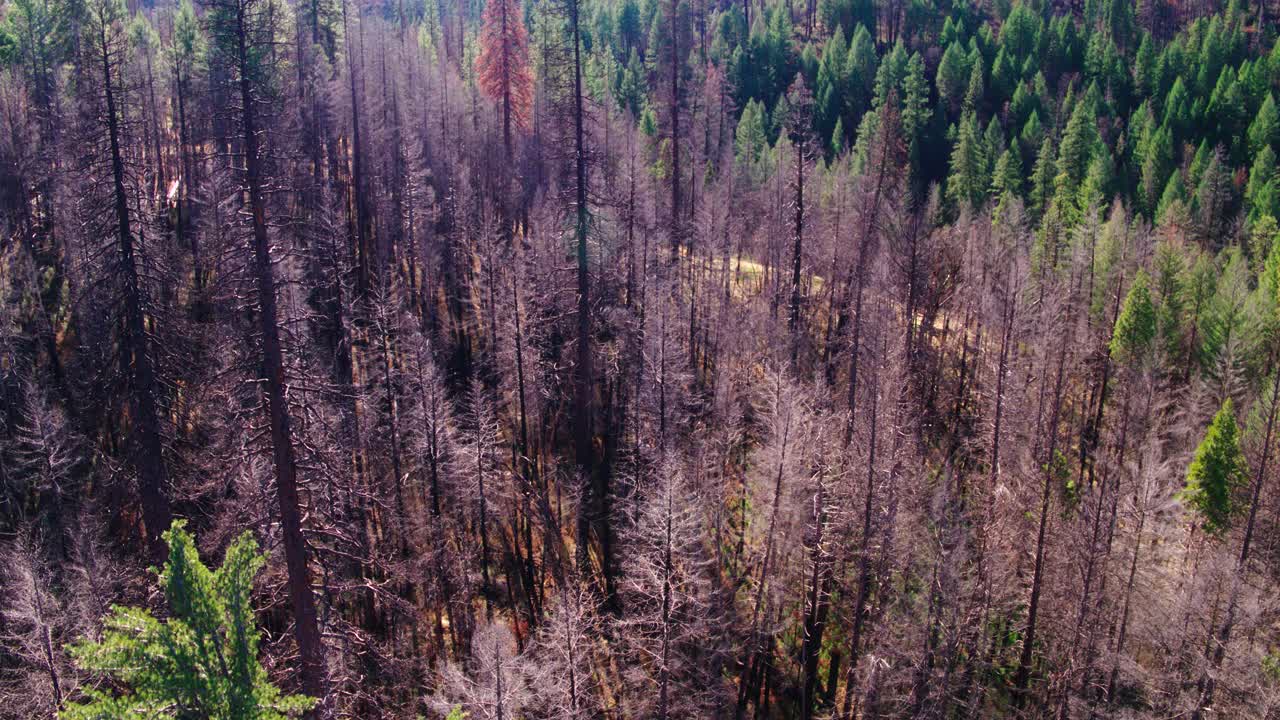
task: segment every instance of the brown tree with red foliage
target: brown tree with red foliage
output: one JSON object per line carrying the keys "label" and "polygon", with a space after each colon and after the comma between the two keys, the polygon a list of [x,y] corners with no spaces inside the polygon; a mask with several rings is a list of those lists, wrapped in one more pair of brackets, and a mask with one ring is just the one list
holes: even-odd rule
{"label": "brown tree with red foliage", "polygon": [[523,128],[528,126],[533,96],[533,79],[529,63],[527,30],[523,22],[519,3],[515,0],[490,0],[485,8],[476,67],[480,89],[488,96],[502,103],[504,142],[508,158],[512,157],[512,142],[511,129],[512,121]]}

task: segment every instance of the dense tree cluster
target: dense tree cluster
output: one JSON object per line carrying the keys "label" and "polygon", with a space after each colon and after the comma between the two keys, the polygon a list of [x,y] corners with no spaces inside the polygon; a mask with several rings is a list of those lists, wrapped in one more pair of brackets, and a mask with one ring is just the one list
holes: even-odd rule
{"label": "dense tree cluster", "polygon": [[1280,484],[1274,480],[1280,391],[1280,50],[1276,1],[950,0],[0,0],[0,717],[641,718],[1271,718],[1280,714]]}

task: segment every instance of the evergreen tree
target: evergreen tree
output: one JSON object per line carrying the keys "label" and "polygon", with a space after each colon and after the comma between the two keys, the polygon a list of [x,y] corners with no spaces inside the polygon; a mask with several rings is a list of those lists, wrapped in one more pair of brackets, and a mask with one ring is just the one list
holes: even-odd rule
{"label": "evergreen tree", "polygon": [[1154,288],[1158,307],[1158,332],[1160,343],[1160,348],[1167,357],[1176,358],[1180,356],[1183,343],[1182,328],[1185,288],[1186,263],[1182,251],[1172,243],[1163,240],[1156,248],[1154,266],[1156,275]]}
{"label": "evergreen tree", "polygon": [[102,640],[86,640],[72,647],[73,658],[86,671],[102,675],[128,689],[118,694],[97,688],[85,688],[88,701],[70,704],[59,716],[67,720],[95,720],[138,717],[213,718],[228,720],[277,720],[299,715],[315,705],[314,699],[298,695],[285,695],[270,682],[258,656],[259,637],[250,596],[254,577],[267,561],[248,531],[229,546],[222,566],[213,572],[200,561],[192,536],[185,531],[181,520],[164,533],[170,552],[158,579],[172,615],[163,621],[142,608],[115,607],[106,621]]}
{"label": "evergreen tree", "polygon": [[1207,115],[1211,123],[1216,126],[1218,140],[1229,148],[1238,147],[1238,141],[1246,127],[1244,100],[1233,69],[1227,67],[1223,72],[1207,104]]}
{"label": "evergreen tree", "polygon": [[1202,173],[1192,204],[1192,213],[1198,227],[1202,241],[1208,246],[1220,246],[1228,240],[1229,227],[1234,220],[1233,209],[1235,202],[1235,191],[1233,186],[1231,170],[1220,148],[1212,153],[1207,166]]}
{"label": "evergreen tree", "polygon": [[1039,151],[1045,139],[1044,131],[1038,111],[1033,109],[1021,129],[1019,137],[1024,153],[1035,153]]}
{"label": "evergreen tree", "polygon": [[1013,7],[1010,13],[1001,26],[999,38],[1000,45],[1016,58],[1022,58],[1031,55],[1037,47],[1041,25],[1040,19],[1028,4],[1019,0]]}
{"label": "evergreen tree", "polygon": [[897,93],[901,98],[904,79],[906,75],[909,62],[909,57],[903,44],[899,41],[882,59],[877,70],[873,91],[873,106],[878,107],[884,106],[891,94]]}
{"label": "evergreen tree", "polygon": [[1134,88],[1140,96],[1149,96],[1155,92],[1158,80],[1157,69],[1157,57],[1154,43],[1149,33],[1144,32],[1133,62],[1133,72]]}
{"label": "evergreen tree", "polygon": [[751,100],[745,107],[737,125],[734,148],[737,164],[746,170],[748,177],[758,178],[758,165],[765,156],[769,145],[766,112],[760,101]]}
{"label": "evergreen tree", "polygon": [[1172,132],[1176,141],[1180,141],[1185,138],[1190,128],[1190,102],[1187,91],[1181,77],[1178,77],[1165,98],[1162,125],[1169,128]]}
{"label": "evergreen tree", "polygon": [[1054,193],[1055,162],[1054,157],[1054,146],[1051,138],[1046,137],[1041,145],[1032,172],[1030,194],[1030,203],[1033,210],[1038,213],[1043,213],[1051,201]]}
{"label": "evergreen tree", "polygon": [[833,130],[844,114],[847,101],[847,83],[844,73],[847,66],[847,54],[843,33],[838,27],[824,45],[815,80],[814,90],[816,130],[821,138],[830,138]]}
{"label": "evergreen tree", "polygon": [[968,86],[970,71],[966,55],[958,42],[950,45],[943,54],[936,75],[935,83],[941,98],[945,101],[952,112],[958,110]]}
{"label": "evergreen tree", "polygon": [[878,60],[873,39],[865,26],[859,24],[850,41],[848,51],[845,56],[845,66],[843,74],[847,87],[845,117],[848,121],[847,125],[854,125],[871,105],[872,94],[878,71]]}
{"label": "evergreen tree", "polygon": [[1265,98],[1253,121],[1249,126],[1247,131],[1248,151],[1252,156],[1256,156],[1268,147],[1273,147],[1280,136],[1280,112],[1277,108],[1273,94],[1268,93]]}
{"label": "evergreen tree", "polygon": [[1065,176],[1067,188],[1072,191],[1079,187],[1089,169],[1098,141],[1096,107],[1085,99],[1076,104],[1065,129],[1058,157],[1057,172]]}
{"label": "evergreen tree", "polygon": [[1007,148],[999,156],[994,167],[992,179],[992,194],[997,197],[1002,197],[1007,194],[1015,196],[1021,195],[1023,180],[1023,171],[1019,152],[1014,148]]}
{"label": "evergreen tree", "polygon": [[950,163],[950,174],[947,180],[946,195],[948,200],[957,205],[967,204],[976,208],[981,206],[990,184],[986,171],[987,159],[985,144],[978,131],[978,123],[976,115],[969,111],[961,121],[955,146],[952,153]]}
{"label": "evergreen tree", "polygon": [[1114,180],[1114,167],[1110,153],[1099,152],[1095,154],[1090,163],[1089,169],[1078,193],[1077,206],[1082,210],[1092,209],[1097,212],[1105,210]]}
{"label": "evergreen tree", "polygon": [[615,89],[615,96],[621,108],[630,112],[633,117],[640,117],[646,104],[647,90],[646,71],[636,49],[632,48],[626,64],[619,74]]}
{"label": "evergreen tree", "polygon": [[1255,315],[1256,349],[1262,357],[1266,357],[1280,339],[1280,230],[1273,216],[1261,216],[1250,229],[1249,248],[1254,259],[1262,258],[1262,265],[1258,277],[1255,304],[1252,309]]}
{"label": "evergreen tree", "polygon": [[769,115],[769,127],[770,137],[775,141],[782,136],[789,122],[791,111],[789,100],[786,95],[781,95]]}
{"label": "evergreen tree", "polygon": [[925,75],[924,60],[918,52],[912,54],[908,62],[903,83],[901,118],[901,125],[903,136],[906,141],[908,154],[914,167],[918,167],[920,148],[932,115],[929,105],[929,88]]}
{"label": "evergreen tree", "polygon": [[997,107],[1012,96],[1017,80],[1017,72],[1003,47],[996,56],[992,66],[990,86],[990,92],[993,104]]}
{"label": "evergreen tree", "polygon": [[1250,222],[1264,216],[1280,217],[1280,193],[1278,189],[1280,182],[1277,178],[1277,170],[1275,153],[1270,146],[1265,146],[1257,155],[1250,172],[1249,178],[1245,193],[1245,199],[1248,205]]}
{"label": "evergreen tree", "polygon": [[1039,108],[1038,98],[1032,94],[1027,83],[1015,81],[1008,112],[1008,122],[1011,128],[1021,129],[1032,114],[1038,112]]}
{"label": "evergreen tree", "polygon": [[1227,399],[1215,415],[1189,466],[1182,498],[1187,505],[1202,517],[1204,530],[1211,535],[1220,535],[1229,528],[1237,509],[1234,495],[1247,481],[1248,469],[1240,443],[1239,430],[1234,416],[1232,401]]}
{"label": "evergreen tree", "polygon": [[1171,134],[1167,128],[1161,128],[1154,133],[1145,145],[1141,167],[1141,175],[1138,199],[1150,218],[1154,217],[1166,186],[1172,166],[1173,154]]}
{"label": "evergreen tree", "polygon": [[1188,186],[1198,186],[1205,170],[1208,166],[1213,154],[1213,153],[1207,140],[1202,140],[1199,145],[1188,166],[1187,171]]}
{"label": "evergreen tree", "polygon": [[963,105],[966,110],[976,110],[982,107],[985,93],[984,72],[983,64],[980,55],[972,61]]}
{"label": "evergreen tree", "polygon": [[1150,280],[1146,272],[1139,270],[1124,300],[1121,311],[1116,321],[1110,344],[1111,355],[1120,363],[1130,363],[1140,360],[1156,336],[1157,330],[1157,317],[1149,289]]}
{"label": "evergreen tree", "polygon": [[[1201,366],[1207,378],[1215,381],[1222,397],[1229,396],[1232,385],[1237,381],[1239,372],[1248,359],[1246,350],[1253,340],[1250,315],[1248,304],[1252,282],[1251,273],[1246,259],[1238,246],[1231,246],[1221,255],[1222,269],[1214,278],[1212,295],[1207,303],[1202,303],[1204,310],[1202,341],[1199,349]],[[1208,267],[1203,272],[1212,272]]]}

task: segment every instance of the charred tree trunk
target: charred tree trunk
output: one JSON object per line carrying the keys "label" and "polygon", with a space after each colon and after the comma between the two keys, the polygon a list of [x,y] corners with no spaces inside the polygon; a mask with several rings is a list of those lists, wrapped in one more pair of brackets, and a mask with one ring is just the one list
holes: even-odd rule
{"label": "charred tree trunk", "polygon": [[[359,96],[356,73],[355,44],[350,41],[347,54],[352,118],[351,158],[352,190],[356,214],[356,229],[359,296],[364,298],[370,290],[372,274],[376,263],[373,257],[370,219],[367,203],[362,152],[362,140]],[[344,34],[350,36],[347,12],[348,3],[344,0],[342,8]],[[361,29],[361,52],[363,46]]]}
{"label": "charred tree trunk", "polygon": [[873,576],[873,568],[870,553],[876,477],[875,469],[877,442],[878,410],[878,388],[871,393],[870,426],[865,494],[859,552],[858,581],[853,610],[853,624],[849,646],[849,658],[846,670],[845,695],[840,717],[846,720],[852,719],[852,704],[855,693],[856,670],[860,659],[862,637]]}
{"label": "charred tree trunk", "polygon": [[579,0],[568,0],[568,7],[573,59],[573,75],[572,102],[574,129],[575,233],[577,268],[577,332],[574,413],[573,421],[576,465],[583,491],[579,506],[577,524],[577,564],[584,575],[591,576],[589,548],[594,505],[598,500],[594,480],[594,458],[591,415],[592,409],[591,395],[593,382],[590,337],[590,283],[588,245],[587,167],[586,163],[582,89],[581,45],[579,25]]}
{"label": "charred tree trunk", "polygon": [[123,284],[125,333],[122,362],[131,366],[130,390],[134,426],[130,432],[132,460],[138,472],[145,535],[150,554],[159,563],[168,553],[161,536],[170,526],[171,513],[167,490],[168,479],[164,459],[157,401],[159,386],[150,352],[140,278],[125,184],[125,170],[120,142],[120,119],[117,108],[108,35],[109,25],[104,22],[100,30],[100,44],[113,184],[114,211],[116,218],[119,277]]}
{"label": "charred tree trunk", "polygon": [[235,60],[237,64],[245,161],[245,179],[252,223],[252,244],[261,336],[262,369],[265,381],[277,492],[290,597],[294,613],[294,633],[298,645],[302,688],[309,695],[322,699],[325,695],[327,683],[322,642],[308,564],[306,541],[302,529],[302,512],[298,489],[297,468],[287,396],[287,384],[279,329],[274,271],[267,226],[261,153],[254,95],[252,62],[247,44],[250,20],[244,3],[235,2]]}
{"label": "charred tree trunk", "polygon": [[791,360],[792,367],[796,365],[800,348],[800,332],[801,276],[803,249],[803,238],[805,218],[805,160],[804,139],[797,139],[796,143],[794,203],[791,287],[788,322],[792,337]]}

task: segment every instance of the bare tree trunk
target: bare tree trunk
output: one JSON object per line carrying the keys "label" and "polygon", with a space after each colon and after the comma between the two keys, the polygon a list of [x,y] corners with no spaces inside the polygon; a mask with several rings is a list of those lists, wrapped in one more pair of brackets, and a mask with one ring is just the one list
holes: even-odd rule
{"label": "bare tree trunk", "polygon": [[152,65],[152,53],[149,47],[145,54],[146,63],[147,85],[153,146],[157,171],[158,193],[167,193],[165,169],[163,158],[161,140],[161,132],[159,120],[161,116],[156,103],[154,75]]}
{"label": "bare tree trunk", "polygon": [[1139,521],[1135,531],[1135,545],[1127,579],[1119,629],[1115,647],[1115,658],[1113,662],[1107,687],[1106,695],[1107,705],[1114,704],[1119,673],[1120,660],[1124,652],[1131,609],[1131,603],[1136,574],[1141,551],[1142,534],[1146,519],[1146,513],[1142,511],[1139,515]]}
{"label": "bare tree trunk", "polygon": [[[349,40],[347,56],[352,118],[351,160],[352,166],[352,190],[356,212],[356,229],[359,293],[363,299],[370,289],[373,262],[370,235],[371,228],[364,183],[360,110],[360,98],[358,93],[356,73],[356,45]],[[343,0],[342,10],[344,34],[350,37],[347,12],[347,1]],[[363,60],[363,22],[359,31],[360,41],[360,55]]]}
{"label": "bare tree trunk", "polygon": [[[759,583],[757,587],[751,625],[748,635],[747,661],[743,664],[744,672],[755,663],[763,663],[767,649],[761,648],[760,627],[761,618],[765,611],[766,595],[774,552],[775,536],[783,492],[784,468],[789,445],[792,417],[788,408],[783,424],[780,452],[775,478],[773,500],[765,543],[765,554],[762,560]],[[744,675],[740,685],[735,718],[741,720],[757,684],[746,681],[749,673]],[[781,403],[781,378],[779,382],[777,400]]]}
{"label": "bare tree trunk", "polygon": [[236,62],[238,66],[247,187],[253,230],[254,272],[256,277],[261,336],[262,368],[266,385],[277,492],[291,603],[294,611],[294,631],[299,650],[303,692],[320,699],[325,696],[327,683],[323,648],[308,564],[306,541],[302,531],[302,517],[282,349],[279,332],[274,272],[267,226],[257,122],[250,55],[246,44],[249,30],[244,4],[238,1],[235,6]]}
{"label": "bare tree trunk", "polygon": [[801,655],[802,676],[801,715],[803,720],[810,720],[814,710],[819,658],[829,607],[829,598],[833,576],[830,560],[823,547],[827,522],[825,478],[818,477],[819,486],[814,501],[813,519],[815,536],[811,550],[811,567]]}
{"label": "bare tree trunk", "polygon": [[670,188],[671,194],[671,259],[674,264],[677,259],[683,237],[682,228],[682,211],[680,149],[681,138],[680,117],[680,63],[678,22],[679,20],[678,3],[673,0],[669,5],[668,23],[670,32],[671,56],[670,98],[672,171]]}
{"label": "bare tree trunk", "polygon": [[669,714],[670,658],[671,644],[673,555],[672,550],[672,516],[674,511],[672,493],[669,487],[665,493],[665,503],[663,561],[662,570],[663,574],[661,618],[662,633],[661,646],[661,657],[659,667],[659,693],[658,716],[659,720],[668,720]]}
{"label": "bare tree trunk", "polygon": [[182,78],[180,70],[175,70],[175,79],[178,114],[179,147],[181,175],[176,199],[178,220],[176,226],[176,233],[179,244],[189,240],[192,254],[193,274],[193,284],[197,297],[203,293],[204,285],[204,274],[203,261],[200,250],[200,240],[197,233],[187,234],[191,214],[189,196],[191,187],[194,180],[190,155],[190,136],[186,114],[187,79]]}
{"label": "bare tree trunk", "polygon": [[867,473],[859,554],[859,567],[857,591],[854,604],[848,665],[846,670],[845,695],[840,717],[844,720],[852,720],[852,703],[855,693],[856,671],[860,658],[862,638],[873,573],[870,552],[875,489],[878,416],[878,388],[874,387],[871,393],[870,422],[870,435],[868,447]]}
{"label": "bare tree trunk", "polygon": [[575,376],[574,420],[575,458],[582,488],[577,524],[577,556],[579,571],[590,577],[589,548],[592,524],[600,523],[601,528],[607,527],[607,519],[593,517],[595,504],[601,500],[595,481],[591,396],[593,384],[591,344],[590,287],[588,244],[587,167],[582,89],[581,44],[579,24],[580,0],[568,0],[569,18],[573,49],[573,98],[575,189],[575,232],[577,263],[577,342]]}
{"label": "bare tree trunk", "polygon": [[102,23],[100,44],[113,182],[119,261],[119,276],[124,285],[125,333],[122,364],[132,364],[131,395],[136,427],[131,431],[133,462],[139,473],[139,485],[146,538],[151,557],[159,563],[168,553],[161,536],[172,520],[167,490],[168,479],[163,457],[163,449],[156,398],[159,388],[150,353],[144,315],[140,277],[133,245],[134,240],[125,184],[125,171],[119,137],[119,122],[109,49],[108,24]]}
{"label": "bare tree trunk", "polygon": [[854,324],[850,352],[850,376],[848,394],[848,416],[846,422],[844,443],[846,447],[851,441],[856,414],[859,364],[861,351],[861,334],[863,323],[863,308],[869,258],[869,254],[876,230],[888,168],[889,159],[888,142],[881,142],[882,151],[871,201],[871,206],[864,221],[859,242],[859,252],[855,268],[854,316],[853,320]]}
{"label": "bare tree trunk", "polygon": [[43,653],[47,672],[49,676],[54,699],[54,707],[55,711],[61,707],[63,695],[55,661],[51,633],[45,618],[41,588],[37,585],[37,572],[31,572],[31,579],[32,583],[31,592],[35,607],[35,619],[39,626],[41,649]]}
{"label": "bare tree trunk", "polygon": [[1044,476],[1031,591],[1026,629],[1014,682],[1013,706],[1020,710],[1025,703],[1028,693],[1039,607],[1044,577],[1044,560],[1045,546],[1053,488],[1053,478],[1054,456],[1057,449],[1058,433],[1064,377],[1066,350],[1069,333],[1063,331],[1060,345],[1048,433],[1048,449],[1044,463]]}
{"label": "bare tree trunk", "polygon": [[795,184],[791,286],[788,323],[792,337],[791,362],[793,367],[797,364],[800,342],[800,317],[802,250],[805,216],[804,184],[805,180],[804,139],[797,139],[795,150]]}

